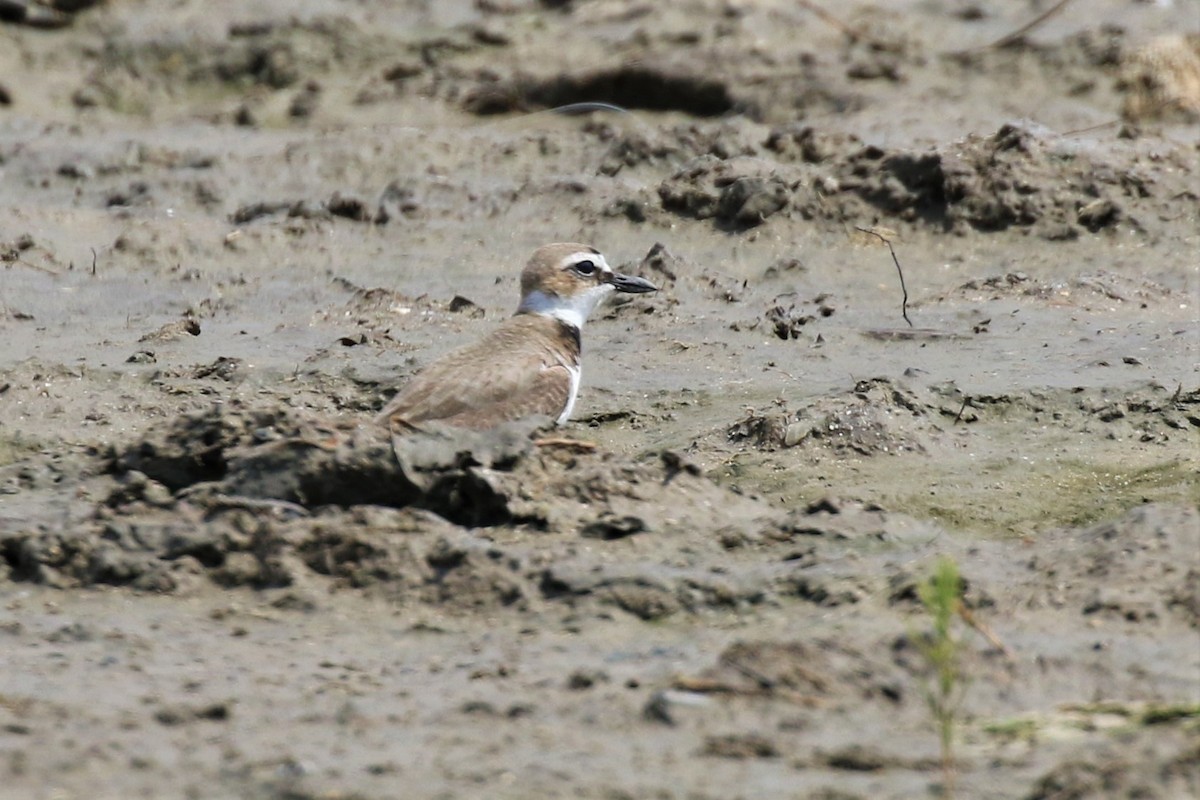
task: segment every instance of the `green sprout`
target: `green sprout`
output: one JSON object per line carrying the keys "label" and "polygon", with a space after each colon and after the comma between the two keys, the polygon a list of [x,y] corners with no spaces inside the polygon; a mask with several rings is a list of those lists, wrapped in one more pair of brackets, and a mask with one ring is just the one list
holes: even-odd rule
{"label": "green sprout", "polygon": [[944,796],[952,797],[954,793],[955,773],[954,741],[957,718],[965,687],[965,679],[961,671],[962,640],[954,635],[952,628],[954,618],[962,614],[963,585],[958,567],[953,559],[943,556],[938,562],[932,576],[918,586],[918,596],[933,622],[932,635],[914,638],[919,650],[932,670],[932,675],[925,689],[926,700],[939,735]]}

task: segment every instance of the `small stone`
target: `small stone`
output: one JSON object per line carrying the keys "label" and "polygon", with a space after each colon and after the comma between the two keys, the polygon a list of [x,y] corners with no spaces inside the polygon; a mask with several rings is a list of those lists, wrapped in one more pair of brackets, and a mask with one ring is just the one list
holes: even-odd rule
{"label": "small stone", "polygon": [[143,490],[142,497],[145,502],[151,505],[162,507],[168,507],[172,505],[173,501],[173,497],[169,489],[162,484],[156,481],[148,480]]}
{"label": "small stone", "polygon": [[484,309],[473,301],[461,295],[455,295],[450,302],[447,309],[452,313],[464,313],[476,318],[485,316]]}
{"label": "small stone", "polygon": [[390,221],[405,217],[411,216],[420,209],[420,204],[415,198],[415,190],[399,180],[393,180],[386,186],[379,199],[374,220],[375,224],[385,224]]}
{"label": "small stone", "polygon": [[606,515],[584,526],[579,534],[586,538],[596,538],[606,540],[620,539],[647,530],[647,524],[642,518],[631,515],[618,516],[612,515]]}
{"label": "small stone", "polygon": [[78,88],[71,96],[72,103],[79,109],[96,107],[101,105],[102,97],[98,88],[89,84]]}
{"label": "small stone", "polygon": [[313,116],[319,104],[321,93],[321,86],[316,81],[309,81],[302,90],[294,96],[289,106],[289,115],[294,119],[303,119]]}
{"label": "small stone", "polygon": [[1102,198],[1093,201],[1082,207],[1078,212],[1078,222],[1093,233],[1117,222],[1120,217],[1120,209],[1113,201]]}
{"label": "small stone", "polygon": [[214,574],[214,580],[218,583],[225,586],[242,586],[253,585],[261,579],[262,569],[258,558],[251,553],[245,552],[233,552],[226,555],[224,563]]}
{"label": "small stone", "polygon": [[808,425],[798,421],[789,424],[785,429],[783,443],[785,447],[791,447],[795,446],[804,439],[809,430]]}
{"label": "small stone", "polygon": [[139,350],[126,359],[126,363],[156,363],[157,360],[154,352],[149,350]]}
{"label": "small stone", "polygon": [[362,199],[352,195],[343,195],[339,192],[335,192],[327,202],[326,207],[330,214],[361,222],[368,222],[372,219],[367,203]]}
{"label": "small stone", "polygon": [[602,670],[592,670],[580,669],[571,673],[567,680],[566,685],[568,689],[577,691],[589,689],[599,683],[605,683],[609,681],[609,677],[607,673]]}
{"label": "small stone", "polygon": [[83,164],[71,162],[61,164],[57,170],[57,174],[63,177],[79,180],[87,180],[95,177],[95,171],[89,166]]}
{"label": "small stone", "polygon": [[247,104],[242,104],[235,111],[233,117],[234,124],[243,127],[255,127],[257,124],[257,119],[251,108]]}
{"label": "small stone", "polygon": [[790,196],[787,187],[782,181],[774,178],[742,177],[735,180],[723,190],[718,201],[717,215],[723,219],[730,220],[746,226],[755,226],[786,207]]}
{"label": "small stone", "polygon": [[774,743],[762,735],[753,733],[707,737],[702,751],[703,755],[734,759],[767,758],[777,757],[779,753],[778,749]]}

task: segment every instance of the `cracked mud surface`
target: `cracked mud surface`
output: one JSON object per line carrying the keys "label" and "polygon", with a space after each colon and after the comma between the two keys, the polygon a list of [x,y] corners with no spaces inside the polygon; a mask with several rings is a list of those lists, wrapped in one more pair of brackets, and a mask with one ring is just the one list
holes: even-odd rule
{"label": "cracked mud surface", "polygon": [[[931,623],[917,592],[940,556],[955,558],[965,580],[963,681],[955,772],[958,796],[991,798],[1184,797],[1200,795],[1200,198],[1200,20],[1187,4],[1075,3],[1019,40],[991,46],[1027,21],[1020,9],[943,3],[829,6],[850,34],[793,3],[490,2],[249,4],[17,3],[0,14],[0,692],[0,797],[858,798],[938,796],[943,778],[922,647]],[[413,370],[512,312],[520,264],[539,243],[586,240],[662,289],[601,310],[584,331],[585,377],[574,421],[550,434],[522,424],[490,434],[420,437],[397,444],[368,422]],[[616,103],[631,113],[545,114],[552,105]],[[876,235],[889,237],[906,274],[908,326],[891,255]]]}

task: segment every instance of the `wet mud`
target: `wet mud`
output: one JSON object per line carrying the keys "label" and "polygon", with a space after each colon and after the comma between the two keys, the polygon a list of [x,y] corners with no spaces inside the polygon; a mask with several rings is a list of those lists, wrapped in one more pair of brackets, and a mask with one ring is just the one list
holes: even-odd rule
{"label": "wet mud", "polygon": [[[234,4],[0,1],[0,797],[529,798],[1195,797],[1200,790],[1200,19],[1186,2],[1072,4],[1023,33],[1029,10],[985,4],[507,2]],[[584,379],[573,420],[557,430],[536,419],[483,433],[437,430],[395,438],[371,419],[415,370],[512,313],[520,265],[538,244],[584,240],[661,290],[602,308],[584,330]],[[938,683],[925,585],[946,558],[961,572],[950,760],[928,701]]]}

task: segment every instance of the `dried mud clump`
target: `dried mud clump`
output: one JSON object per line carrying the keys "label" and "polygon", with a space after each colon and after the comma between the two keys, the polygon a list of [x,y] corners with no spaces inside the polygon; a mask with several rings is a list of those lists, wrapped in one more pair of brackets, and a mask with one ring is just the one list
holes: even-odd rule
{"label": "dried mud clump", "polygon": [[757,447],[768,449],[817,445],[866,456],[924,451],[929,440],[941,434],[941,427],[932,421],[937,415],[936,398],[926,397],[886,379],[859,381],[848,396],[816,403],[798,413],[770,412],[763,414],[753,412],[726,429],[730,441],[747,441]]}
{"label": "dried mud clump", "polygon": [[1193,740],[1172,751],[1155,752],[1156,748],[1145,746],[1142,752],[1130,752],[1128,747],[1115,748],[1105,747],[1098,754],[1062,762],[1043,776],[1024,797],[1028,800],[1061,800],[1065,798],[1114,797],[1174,798],[1195,795],[1195,765],[1200,757],[1200,750]]}
{"label": "dried mud clump", "polygon": [[119,474],[136,471],[197,502],[204,498],[231,496],[292,504],[306,509],[329,505],[425,506],[465,523],[486,525],[509,520],[507,505],[488,486],[491,472],[509,469],[529,450],[532,424],[501,429],[489,437],[467,435],[414,437],[393,442],[386,430],[368,425],[346,431],[280,411],[244,411],[219,407],[200,414],[182,416],[173,423],[114,455],[111,468]]}
{"label": "dried mud clump", "polygon": [[608,143],[608,149],[598,170],[601,175],[614,176],[623,169],[649,165],[662,164],[679,169],[692,159],[707,155],[723,160],[741,156],[756,156],[761,149],[755,136],[744,128],[724,122],[694,122],[673,126],[660,131],[637,127],[627,130],[607,122],[592,122],[584,126],[584,131],[594,135],[601,141]]}
{"label": "dried mud clump", "polygon": [[977,302],[1007,298],[1045,302],[1061,306],[1074,306],[1092,309],[1127,305],[1145,309],[1159,307],[1178,301],[1179,293],[1146,278],[1124,275],[1105,269],[1100,269],[1093,273],[1084,274],[1067,281],[1054,282],[1036,279],[1023,271],[972,279],[951,290],[941,292],[912,306],[916,307],[929,303],[940,303],[964,299]]}
{"label": "dried mud clump", "polygon": [[924,152],[894,151],[862,143],[852,135],[821,133],[810,126],[794,125],[773,129],[762,145],[761,156],[745,149],[731,154],[702,150],[657,186],[662,210],[692,219],[714,220],[720,229],[746,230],[779,215],[846,224],[846,220],[867,218],[872,212],[915,224],[961,233],[1026,228],[1050,240],[1071,240],[1085,231],[1095,233],[1125,225],[1140,230],[1141,222],[1130,213],[1135,204],[1155,195],[1155,187],[1133,168],[1121,170],[1030,127],[1009,124],[989,136],[975,136]]}
{"label": "dried mud clump", "polygon": [[972,137],[959,144],[924,153],[888,153],[877,147],[866,147],[850,158],[838,178],[841,189],[852,191],[873,206],[905,220],[924,222],[949,229],[967,226],[984,232],[1041,224],[1077,222],[1092,231],[1112,225],[1120,219],[1120,206],[1107,194],[1126,191],[1121,176],[1099,169],[1082,156],[1048,152],[1048,143],[1028,128],[1006,125],[989,137]]}
{"label": "dried mud clump", "polygon": [[706,154],[695,159],[660,184],[658,192],[664,209],[697,219],[714,219],[723,226],[742,229],[756,226],[787,207],[794,186],[775,163],[747,157],[740,157],[724,160]]}
{"label": "dried mud clump", "polygon": [[[790,302],[785,302],[785,296],[777,296],[762,317],[747,323],[734,323],[730,328],[736,330],[756,330],[762,325],[776,337],[784,341],[800,339],[806,326],[818,319],[832,316],[836,311],[828,294],[822,293],[809,300],[794,299]],[[797,269],[793,262],[784,262],[782,269]],[[768,269],[778,274],[780,267],[774,266]]]}
{"label": "dried mud clump", "polygon": [[776,155],[782,161],[818,164],[829,161],[841,155],[861,149],[863,143],[856,135],[837,132],[825,132],[803,123],[794,123],[773,129],[764,143],[765,148]]}
{"label": "dried mud clump", "polygon": [[837,641],[777,641],[737,641],[725,649],[714,664],[693,677],[682,677],[675,682],[678,688],[728,695],[766,695],[789,699],[795,702],[809,702],[818,697],[864,698],[873,697],[893,703],[897,700],[895,686],[899,683],[900,673],[886,658],[877,659]]}
{"label": "dried mud clump", "polygon": [[[301,85],[302,89],[293,99],[293,119],[309,115],[315,108],[318,92],[310,91],[312,76],[328,74],[334,66],[355,68],[371,62],[386,52],[385,47],[372,33],[361,30],[353,21],[343,17],[318,17],[281,23],[231,25],[225,40],[217,43],[192,38],[185,41],[158,39],[136,41],[109,38],[102,49],[93,56],[93,69],[71,98],[78,108],[101,106],[118,111],[151,111],[161,94],[205,87],[280,91]],[[253,109],[243,105],[235,120],[240,124],[255,124]]]}
{"label": "dried mud clump", "polygon": [[[650,565],[611,564],[575,550],[582,539],[614,543],[635,537],[687,542],[714,555],[724,551],[723,541],[753,535],[778,515],[767,507],[720,489],[677,453],[635,463],[551,440],[539,445],[537,420],[479,433],[447,430],[395,438],[372,425],[343,429],[285,409],[242,409],[230,404],[186,416],[106,455],[107,491],[68,535],[45,526],[0,537],[0,550],[8,577],[70,587],[106,583],[160,591],[179,590],[205,578],[222,586],[287,587],[322,575],[348,588],[374,587],[401,600],[469,607],[483,605],[522,606],[549,599],[610,605],[649,620],[688,608],[761,601],[764,592],[754,581],[732,582],[706,570],[666,570]],[[478,532],[501,527],[519,543],[496,544]],[[537,537],[536,545],[519,544],[527,536]]]}

